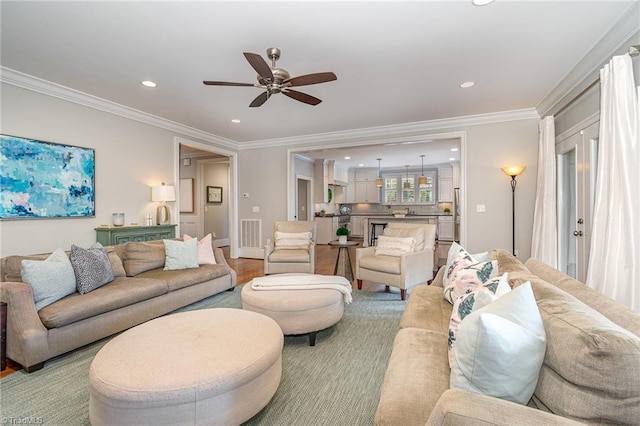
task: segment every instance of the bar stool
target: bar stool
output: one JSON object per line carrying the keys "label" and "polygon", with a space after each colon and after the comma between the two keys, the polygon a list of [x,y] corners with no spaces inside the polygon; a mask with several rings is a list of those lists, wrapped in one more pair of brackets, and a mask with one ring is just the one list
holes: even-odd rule
{"label": "bar stool", "polygon": [[[370,225],[371,229],[370,234],[370,244],[368,245],[372,246],[376,245],[378,235],[382,234],[382,233],[386,227],[387,227],[388,223],[371,223]],[[380,230],[380,234],[377,234],[378,228],[378,227],[382,226],[382,229]]]}

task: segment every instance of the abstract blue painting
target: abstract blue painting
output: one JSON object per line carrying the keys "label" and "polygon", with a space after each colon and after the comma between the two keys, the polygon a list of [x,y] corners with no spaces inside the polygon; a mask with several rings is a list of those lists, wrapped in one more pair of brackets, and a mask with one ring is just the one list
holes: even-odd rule
{"label": "abstract blue painting", "polygon": [[95,217],[95,151],[91,149],[5,135],[0,135],[0,219]]}

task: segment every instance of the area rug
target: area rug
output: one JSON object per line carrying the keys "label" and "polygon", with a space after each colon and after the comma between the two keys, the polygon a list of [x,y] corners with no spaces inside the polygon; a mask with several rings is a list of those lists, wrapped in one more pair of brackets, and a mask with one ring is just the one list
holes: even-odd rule
{"label": "area rug", "polygon": [[[274,397],[264,409],[245,424],[250,425],[372,425],[379,397],[379,391],[391,352],[393,340],[399,328],[399,322],[406,303],[399,300],[398,293],[369,292],[353,290],[353,303],[346,305],[343,319],[336,325],[318,333],[316,347],[309,347],[307,336],[286,336],[283,354],[283,373],[280,385]],[[60,425],[89,425],[88,406],[89,402],[88,373],[92,358],[109,339],[108,338],[48,361],[43,369],[34,373],[16,372],[0,380],[0,419],[31,424]],[[241,308],[240,287],[233,292],[224,292],[195,303],[177,311],[225,307]],[[176,374],[190,366],[176,364]]]}

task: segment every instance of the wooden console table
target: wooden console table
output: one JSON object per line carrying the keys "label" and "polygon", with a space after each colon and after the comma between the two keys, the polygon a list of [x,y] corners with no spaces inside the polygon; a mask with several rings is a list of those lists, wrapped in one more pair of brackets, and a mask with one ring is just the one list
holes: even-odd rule
{"label": "wooden console table", "polygon": [[177,225],[171,224],[169,225],[141,226],[104,226],[95,228],[97,241],[104,246],[121,244],[132,241],[136,241],[140,242],[164,239],[168,239],[175,238],[175,229]]}

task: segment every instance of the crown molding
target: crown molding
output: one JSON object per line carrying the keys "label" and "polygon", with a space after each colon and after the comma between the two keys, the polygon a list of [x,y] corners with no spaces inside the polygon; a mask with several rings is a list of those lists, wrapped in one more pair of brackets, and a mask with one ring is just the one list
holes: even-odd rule
{"label": "crown molding", "polygon": [[360,145],[383,141],[390,143],[424,142],[424,135],[428,134],[438,139],[457,136],[446,133],[431,134],[448,129],[458,129],[462,127],[511,121],[535,119],[541,118],[534,108],[482,114],[384,126],[273,139],[258,140],[240,143],[176,122],[119,104],[5,67],[0,66],[0,82],[116,115],[212,143],[236,151],[280,146],[293,148],[297,147],[314,146],[321,143],[331,145],[349,143],[353,145]]}
{"label": "crown molding", "polygon": [[238,144],[231,140],[205,132],[195,128],[135,109],[110,101],[64,86],[5,67],[0,65],[0,82],[67,101],[150,125],[226,147],[235,151],[238,151]]}
{"label": "crown molding", "polygon": [[[400,143],[424,141],[424,134],[453,128],[458,129],[462,127],[520,120],[541,119],[535,108],[508,111],[449,118],[410,123],[341,131],[282,138],[251,141],[242,143],[239,150],[280,146],[285,147],[300,147],[321,144],[341,143],[358,144],[369,144],[375,140]],[[447,137],[441,134],[438,138]]]}
{"label": "crown molding", "polygon": [[576,65],[541,101],[536,108],[541,117],[554,114],[570,102],[590,85],[599,80],[599,70],[616,54],[624,54],[629,48],[625,45],[629,40],[640,32],[640,3],[634,2],[611,27],[594,47],[588,51]]}

